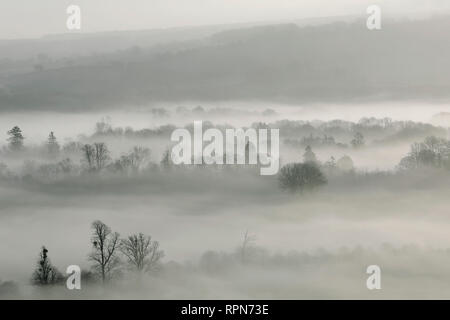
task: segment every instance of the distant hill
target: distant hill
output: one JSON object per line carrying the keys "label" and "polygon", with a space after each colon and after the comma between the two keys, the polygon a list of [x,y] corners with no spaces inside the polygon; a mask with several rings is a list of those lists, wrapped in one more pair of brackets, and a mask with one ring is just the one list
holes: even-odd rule
{"label": "distant hill", "polygon": [[0,106],[3,110],[18,109],[47,109],[72,110],[102,108],[160,101],[211,100],[264,100],[300,103],[309,102],[360,102],[399,99],[446,100],[450,97],[450,20],[447,16],[421,21],[384,22],[382,31],[368,31],[363,20],[350,23],[337,23],[302,26],[295,24],[286,24],[238,28],[208,34],[201,38],[179,40],[157,45],[140,47],[78,58],[64,64],[59,61],[25,72],[11,73],[0,78]]}

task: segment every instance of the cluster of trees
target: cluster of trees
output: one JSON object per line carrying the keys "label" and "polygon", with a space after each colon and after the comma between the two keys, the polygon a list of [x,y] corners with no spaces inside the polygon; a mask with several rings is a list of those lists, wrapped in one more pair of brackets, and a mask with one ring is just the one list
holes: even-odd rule
{"label": "cluster of trees", "polygon": [[[3,151],[19,152],[24,150],[24,142],[25,138],[21,129],[19,126],[15,126],[7,132],[8,137],[7,140],[8,143],[6,149]],[[60,146],[54,134],[54,132],[50,132],[47,140],[46,147],[48,155],[55,156],[59,154],[60,150]]]}
{"label": "cluster of trees", "polygon": [[296,163],[288,164],[284,166],[280,169],[279,175],[279,179],[280,187],[285,190],[288,190],[293,192],[311,190],[327,183],[327,181],[324,175],[321,171],[318,166],[311,162],[304,163]]}
{"label": "cluster of trees", "polygon": [[[63,174],[78,174],[84,171],[93,172],[99,172],[106,169],[112,172],[118,172],[135,173],[143,169],[150,164],[150,158],[151,154],[150,149],[138,146],[133,147],[129,152],[122,154],[118,159],[112,159],[111,154],[106,144],[102,142],[97,142],[90,144],[83,144],[79,142],[68,142],[61,147],[57,140],[54,132],[50,132],[45,145],[45,157],[55,161],[50,163],[38,164],[32,160],[26,160],[24,167],[24,176],[36,176],[44,178],[55,178]],[[8,133],[8,144],[2,151],[11,155],[21,155],[25,150],[24,142],[25,138],[21,130],[18,126],[14,126]],[[4,163],[0,163],[0,176],[5,177],[14,176],[8,169]],[[70,157],[81,158],[81,166],[78,166]]]}
{"label": "cluster of trees", "polygon": [[[38,165],[30,160],[26,162],[24,168],[25,176],[54,179],[62,175],[79,174],[85,172],[108,172],[134,174],[154,166],[150,161],[151,151],[147,148],[137,146],[132,148],[128,153],[123,154],[118,158],[112,159],[111,154],[106,144],[102,142],[97,142],[90,144],[84,144],[72,142],[60,148],[54,133],[50,132],[47,142],[47,153],[59,159],[62,152],[78,153],[81,158],[81,166],[77,165],[68,157],[55,162]],[[281,168],[278,177],[280,186],[283,190],[298,191],[312,190],[327,183],[324,172],[328,175],[332,175],[338,172],[345,172],[353,170],[353,162],[350,157],[344,156],[337,160],[332,157],[323,164],[318,160],[312,149],[308,144],[303,155],[303,163],[288,164]],[[16,127],[10,130],[9,150],[20,150],[23,146],[24,137],[20,128]],[[172,169],[170,150],[165,151],[159,164],[162,169]],[[99,122],[97,126],[97,134],[110,132],[111,128],[106,122]],[[356,148],[364,144],[364,137],[357,132],[352,143]],[[4,177],[8,169],[4,165],[0,167],[0,174]],[[248,153],[250,147],[247,142],[246,153]]]}
{"label": "cluster of trees", "polygon": [[[150,149],[138,146],[134,147],[128,152],[113,160],[106,144],[102,142],[98,142],[90,144],[82,144],[78,142],[72,142],[65,145],[61,148],[54,133],[50,131],[46,144],[47,153],[56,159],[63,159],[55,162],[38,165],[32,161],[25,161],[24,176],[33,176],[49,178],[53,178],[69,174],[79,174],[85,172],[100,172],[105,171],[119,173],[135,174],[143,170],[155,168],[156,164],[150,162],[151,154]],[[354,167],[352,159],[347,154],[337,160],[332,156],[326,161],[322,163],[318,160],[310,145],[306,145],[302,162],[284,165],[281,169],[278,176],[279,184],[282,189],[296,192],[300,191],[311,190],[326,184],[328,177],[344,172],[352,172]],[[426,167],[443,168],[450,169],[450,140],[433,136],[429,136],[422,142],[412,144],[410,152],[399,162],[398,169],[413,169]],[[15,125],[8,133],[8,150],[12,152],[20,152],[24,147],[24,135],[19,127]],[[172,168],[170,150],[165,151],[160,162],[160,168],[165,169]],[[355,149],[364,145],[365,141],[364,137],[360,132],[356,132],[351,143]],[[66,153],[77,154],[81,159],[81,166],[76,164],[68,157],[62,158],[61,155]],[[0,163],[0,177],[11,175],[6,165]],[[99,130],[103,132],[109,130],[107,126],[99,124]],[[392,125],[389,121],[384,121],[386,126]],[[326,140],[332,141],[331,136],[326,136]],[[248,152],[248,144],[245,151]]]}
{"label": "cluster of trees", "polygon": [[[113,158],[107,144],[103,142],[86,143],[76,142],[68,142],[61,147],[58,142],[54,132],[50,132],[46,144],[46,159],[52,160],[51,162],[41,163],[35,160],[25,160],[21,177],[29,179],[35,178],[39,180],[50,181],[67,176],[77,176],[86,173],[108,173],[127,174],[134,175],[140,172],[152,172],[156,170],[170,171],[174,169],[169,148],[162,155],[159,165],[151,161],[151,149],[140,146],[134,146],[128,152],[124,153],[117,158]],[[8,150],[14,153],[24,149],[23,142],[24,138],[19,127],[15,127]],[[112,129],[105,120],[97,124],[97,130],[93,137],[110,134]],[[5,164],[0,163],[0,177],[7,178],[19,178],[14,173],[10,172]],[[184,170],[182,169],[205,167],[204,165],[181,165],[177,169]],[[214,169],[226,168],[230,170],[232,166],[226,165],[215,165],[210,167]],[[245,150],[245,157],[248,161],[251,146],[247,143]],[[209,122],[205,122],[204,127],[207,128],[214,126]],[[257,169],[255,166],[247,165],[246,169]],[[21,147],[12,147],[19,143]],[[78,164],[73,158],[80,160]],[[193,129],[188,126],[187,129]]]}
{"label": "cluster of trees", "polygon": [[432,136],[426,138],[423,142],[411,144],[410,152],[403,158],[402,158],[398,166],[401,169],[414,169],[430,167],[450,169],[450,141],[446,139]]}
{"label": "cluster of trees", "polygon": [[[84,272],[88,277],[105,283],[123,274],[124,269],[141,274],[139,275],[156,271],[160,268],[161,259],[164,257],[164,253],[160,248],[158,241],[152,240],[151,236],[147,236],[141,233],[131,235],[126,238],[121,239],[119,233],[113,231],[105,224],[98,220],[92,223],[92,236],[91,238],[92,248],[88,258],[91,263],[91,272]],[[38,260],[35,269],[32,274],[31,280],[32,284],[41,286],[58,284],[64,281],[64,277],[55,266],[53,266],[48,255],[48,250],[44,245],[40,251]]]}
{"label": "cluster of trees", "polygon": [[352,159],[349,156],[345,155],[337,161],[332,155],[329,160],[322,164],[317,158],[311,147],[308,144],[303,155],[303,163],[293,163],[283,166],[280,170],[278,178],[280,187],[284,190],[288,190],[294,192],[301,192],[315,189],[326,184],[327,180],[326,175],[331,176],[336,174],[339,172],[352,172],[354,168]]}
{"label": "cluster of trees", "polygon": [[[394,141],[401,139],[410,139],[420,136],[424,137],[430,135],[442,136],[446,134],[445,129],[428,124],[412,122],[413,121],[394,121],[389,118],[363,118],[356,122],[352,122],[341,120],[322,121],[282,120],[271,123],[265,123],[257,122],[251,125],[256,128],[278,128],[282,134],[285,143],[291,145],[304,147],[308,145],[315,147],[324,146],[332,146],[344,148],[351,147],[358,148],[366,145],[366,137],[370,140],[378,143]],[[147,128],[145,129],[135,130],[129,127],[113,127],[109,119],[105,118],[98,122],[94,134],[89,138],[95,140],[106,136],[115,137],[140,138],[153,138],[169,137],[171,133],[176,127],[172,125],[163,125],[153,129]],[[220,130],[227,127],[214,125],[206,120],[203,127],[214,127]],[[206,112],[202,107],[197,107],[191,111],[201,113]],[[348,141],[347,143],[337,142],[337,139],[343,141]],[[291,137],[303,137],[300,139],[295,139]],[[177,113],[183,113],[178,110]],[[189,126],[185,127],[189,130]]]}
{"label": "cluster of trees", "polygon": [[83,155],[83,159],[85,162],[89,171],[99,171],[106,167],[107,164],[110,159],[110,153],[105,143],[99,142],[101,143],[94,143],[93,145],[89,144],[85,144],[81,149]]}

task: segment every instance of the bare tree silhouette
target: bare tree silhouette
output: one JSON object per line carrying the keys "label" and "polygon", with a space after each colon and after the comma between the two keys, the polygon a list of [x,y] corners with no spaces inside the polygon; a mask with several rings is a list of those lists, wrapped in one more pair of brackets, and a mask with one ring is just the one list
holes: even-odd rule
{"label": "bare tree silhouette", "polygon": [[140,273],[153,271],[157,269],[159,264],[160,259],[164,257],[164,252],[161,250],[159,250],[159,243],[156,241],[152,241],[150,236],[146,236],[141,233],[129,236],[128,238],[121,241],[121,252],[126,256],[131,267]]}
{"label": "bare tree silhouette", "polygon": [[112,278],[118,270],[120,260],[117,255],[117,251],[119,247],[119,234],[116,232],[113,233],[110,228],[101,221],[97,220],[92,223],[93,234],[91,239],[92,243],[92,252],[87,258],[94,263],[92,267],[101,276],[102,282],[105,282]]}
{"label": "bare tree silhouette", "polygon": [[246,229],[240,249],[240,253],[241,261],[242,263],[246,263],[249,252],[248,252],[251,245],[255,242],[256,238],[254,235],[250,235]]}

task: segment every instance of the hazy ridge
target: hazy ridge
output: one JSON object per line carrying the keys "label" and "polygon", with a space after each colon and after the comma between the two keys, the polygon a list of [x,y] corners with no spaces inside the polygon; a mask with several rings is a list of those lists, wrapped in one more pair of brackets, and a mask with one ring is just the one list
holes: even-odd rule
{"label": "hazy ridge", "polygon": [[382,30],[371,32],[366,29],[364,21],[335,23],[315,26],[301,26],[289,24],[250,27],[219,32],[200,39],[180,41],[149,47],[134,47],[124,50],[65,60],[53,60],[49,57],[41,57],[42,61],[28,71],[4,73],[0,83],[0,105],[2,110],[20,109],[25,110],[87,110],[93,107],[104,108],[144,105],[157,101],[216,100],[254,100],[281,101],[294,103],[317,102],[358,102],[363,101],[404,100],[447,101],[449,96],[450,76],[450,44],[447,39],[450,29],[450,21],[447,16],[430,20],[386,22]]}

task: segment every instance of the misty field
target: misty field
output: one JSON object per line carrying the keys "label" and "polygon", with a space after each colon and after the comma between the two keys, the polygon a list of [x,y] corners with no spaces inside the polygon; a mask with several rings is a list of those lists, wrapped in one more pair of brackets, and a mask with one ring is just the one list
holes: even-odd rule
{"label": "misty field", "polygon": [[[108,5],[110,12],[99,10],[95,1],[86,1],[86,30],[66,31],[66,5],[38,5],[39,16],[27,5],[2,19],[15,27],[0,29],[6,40],[0,39],[0,299],[123,299],[334,299],[449,298],[450,290],[450,103],[450,22],[447,5],[438,0],[426,4],[384,1],[381,29],[368,29],[366,1],[328,2],[324,10],[313,11],[307,1],[289,1],[289,5],[252,0],[252,6],[234,3],[227,19],[214,16],[226,13],[225,6],[210,17],[190,3],[178,6],[141,0],[143,11],[135,4]],[[177,130],[195,136],[197,122],[221,136],[239,128],[253,132],[277,132],[261,140],[243,140],[236,152],[213,154],[219,159],[278,158],[276,175],[261,175],[262,161],[251,164],[205,164],[201,149],[201,164],[175,163],[171,135]],[[167,21],[186,22],[174,9],[189,8],[197,26],[168,27]],[[369,290],[367,267],[380,266],[381,290]],[[16,39],[20,34],[43,35],[45,30],[64,30],[65,34],[50,34],[38,38]],[[267,21],[245,22],[257,8]],[[81,290],[71,288],[71,276],[81,274]],[[276,13],[274,7],[283,7],[290,18]],[[155,22],[161,29],[141,30]],[[271,147],[261,152],[260,141]],[[407,16],[405,9],[421,14]],[[133,18],[132,10],[146,22]],[[150,13],[159,19],[147,19]]]}
{"label": "misty field", "polygon": [[[148,127],[115,126],[113,117],[92,118],[90,129],[73,135],[77,124],[66,126],[63,139],[54,132],[41,142],[37,133],[43,126],[29,128],[35,132],[28,138],[26,127],[20,128],[23,138],[19,149],[14,149],[14,139],[6,140],[3,148],[0,187],[0,231],[1,297],[50,298],[172,298],[265,298],[269,299],[324,298],[443,298],[450,287],[444,280],[450,263],[448,228],[448,197],[450,186],[447,129],[433,124],[386,118],[362,118],[358,121],[328,120],[301,120],[285,119],[282,114],[262,110],[240,115],[235,109],[221,109],[192,107],[170,111],[162,116],[152,111],[142,113],[152,125]],[[211,118],[210,126],[223,128],[231,125],[219,122],[217,112],[246,121],[248,127],[260,124],[280,128],[281,167],[291,163],[314,162],[326,179],[326,183],[313,189],[287,190],[280,187],[280,175],[262,177],[253,166],[174,166],[165,156],[173,123],[190,128],[190,119],[200,115],[205,119]],[[92,223],[98,219],[123,237],[141,232],[157,241],[163,254],[156,269],[139,276],[127,267],[126,258],[118,254],[117,276],[111,276],[107,286],[100,285],[88,256],[92,249]],[[31,278],[41,246],[46,246],[51,262],[64,277],[66,266],[77,264],[88,274],[80,291],[68,291],[63,281],[48,286],[32,285]],[[383,273],[383,290],[375,293],[366,289],[366,267],[372,264],[380,265]],[[86,145],[97,147],[100,143],[106,149],[105,156],[91,166],[85,159]]]}

